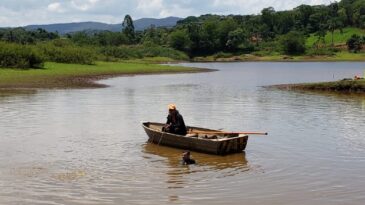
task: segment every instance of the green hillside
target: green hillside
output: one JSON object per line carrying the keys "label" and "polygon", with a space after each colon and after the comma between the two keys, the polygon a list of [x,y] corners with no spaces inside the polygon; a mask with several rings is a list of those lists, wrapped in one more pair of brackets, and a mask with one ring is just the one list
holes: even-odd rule
{"label": "green hillside", "polygon": [[[365,35],[365,29],[354,28],[352,27],[347,27],[349,28],[344,28],[341,34],[340,30],[335,30],[333,38],[335,46],[337,44],[346,44],[346,41],[354,34],[360,35]],[[315,34],[311,34],[307,39],[306,42],[306,46],[308,47],[312,47],[317,40],[318,38]],[[327,32],[326,36],[325,37],[325,41],[326,45],[331,45],[332,37],[332,36],[331,32]]]}

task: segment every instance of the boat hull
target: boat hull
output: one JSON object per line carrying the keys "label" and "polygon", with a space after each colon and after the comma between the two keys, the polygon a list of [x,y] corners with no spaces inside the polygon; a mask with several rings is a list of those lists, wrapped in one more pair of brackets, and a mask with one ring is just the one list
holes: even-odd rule
{"label": "boat hull", "polygon": [[[248,139],[248,135],[233,135],[221,137],[218,139],[207,139],[208,136],[196,135],[198,136],[185,135],[187,136],[173,134],[161,131],[161,128],[165,125],[161,123],[146,122],[142,125],[149,138],[148,142],[160,145],[173,147],[188,150],[206,153],[212,154],[223,155],[234,153],[239,153],[243,151],[246,147]],[[219,131],[215,130],[193,127],[187,127],[189,132],[196,131]]]}

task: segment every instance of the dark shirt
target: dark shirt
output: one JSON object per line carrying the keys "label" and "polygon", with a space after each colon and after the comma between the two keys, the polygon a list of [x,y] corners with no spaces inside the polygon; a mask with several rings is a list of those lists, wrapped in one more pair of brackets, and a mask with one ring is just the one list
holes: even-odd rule
{"label": "dark shirt", "polygon": [[167,117],[167,121],[166,124],[170,125],[169,130],[170,134],[171,133],[182,135],[186,135],[187,133],[186,127],[182,116],[176,109],[175,118],[170,113]]}

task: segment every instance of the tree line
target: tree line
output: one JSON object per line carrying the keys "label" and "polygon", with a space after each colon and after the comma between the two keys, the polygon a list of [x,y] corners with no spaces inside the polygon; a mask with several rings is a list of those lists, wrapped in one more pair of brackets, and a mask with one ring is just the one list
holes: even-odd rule
{"label": "tree line", "polygon": [[[135,31],[131,16],[126,15],[122,25],[121,32],[101,31],[86,31],[71,33],[61,36],[57,33],[47,31],[40,29],[29,31],[22,28],[0,29],[0,40],[4,42],[26,46],[29,51],[32,46],[38,48],[33,54],[41,53],[45,60],[53,60],[58,62],[91,63],[97,59],[112,60],[161,56],[176,59],[183,59],[220,53],[242,54],[249,53],[269,55],[275,53],[294,55],[311,54],[315,55],[330,54],[336,51],[334,40],[336,31],[341,31],[349,27],[365,29],[365,0],[342,0],[338,2],[334,2],[328,5],[318,5],[314,6],[302,5],[287,11],[275,11],[273,7],[265,8],[258,15],[231,15],[225,16],[208,14],[197,17],[191,16],[179,21],[174,28],[158,28],[152,25],[143,31]],[[346,41],[349,52],[357,52],[361,50],[365,41],[365,37],[360,35],[354,35]],[[306,40],[310,35],[316,39],[311,45],[306,45]],[[328,32],[331,36],[330,46],[326,44],[325,38]],[[0,49],[0,56],[4,53],[6,49]],[[59,59],[55,57],[65,55]],[[3,42],[2,47],[7,46]],[[11,45],[13,49],[17,46]],[[75,60],[74,56],[79,56]]]}

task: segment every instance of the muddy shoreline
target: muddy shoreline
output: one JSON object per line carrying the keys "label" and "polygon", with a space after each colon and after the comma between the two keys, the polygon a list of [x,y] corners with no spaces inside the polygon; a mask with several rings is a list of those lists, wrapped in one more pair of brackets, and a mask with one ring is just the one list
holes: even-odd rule
{"label": "muddy shoreline", "polygon": [[117,74],[113,73],[111,74],[95,74],[75,76],[63,76],[51,78],[45,78],[41,79],[36,82],[20,82],[16,84],[8,85],[0,85],[0,93],[6,94],[15,93],[26,93],[33,92],[37,89],[72,89],[95,88],[104,88],[110,86],[97,82],[103,80],[110,78],[143,75],[180,74],[194,73],[211,72],[217,71],[217,70],[201,68],[194,68],[194,70],[186,71],[167,71],[148,73],[150,72],[138,73],[123,73]]}

